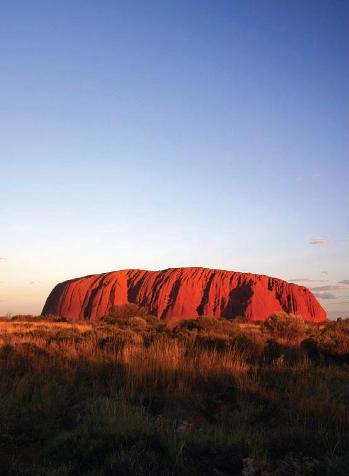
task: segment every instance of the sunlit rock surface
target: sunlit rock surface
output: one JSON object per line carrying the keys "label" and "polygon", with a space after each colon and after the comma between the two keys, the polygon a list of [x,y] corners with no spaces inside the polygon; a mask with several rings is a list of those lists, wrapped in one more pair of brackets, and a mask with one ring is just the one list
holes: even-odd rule
{"label": "sunlit rock surface", "polygon": [[160,271],[148,271],[135,269],[123,270],[73,279],[58,284],[49,295],[43,309],[43,314],[53,314],[72,319],[87,319],[96,320],[107,314],[110,307],[130,302],[146,308],[148,312],[162,319],[178,320],[200,316],[225,317],[232,318],[243,315],[249,320],[264,320],[274,311],[283,311],[302,315],[305,320],[316,322],[326,320],[326,313],[312,293],[307,288],[268,276],[195,267],[196,268],[172,268]]}

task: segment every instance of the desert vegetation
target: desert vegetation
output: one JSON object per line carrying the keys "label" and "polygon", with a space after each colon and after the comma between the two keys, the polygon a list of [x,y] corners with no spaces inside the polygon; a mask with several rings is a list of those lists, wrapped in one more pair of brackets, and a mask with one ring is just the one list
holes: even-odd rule
{"label": "desert vegetation", "polygon": [[0,473],[11,475],[218,475],[277,475],[349,475],[349,322],[345,320],[321,324],[306,324],[299,317],[283,314],[271,316],[265,323],[246,323],[243,318],[235,320],[204,318],[173,323],[165,323],[132,306],[115,308],[101,321],[68,322],[56,316],[17,316],[0,320]]}

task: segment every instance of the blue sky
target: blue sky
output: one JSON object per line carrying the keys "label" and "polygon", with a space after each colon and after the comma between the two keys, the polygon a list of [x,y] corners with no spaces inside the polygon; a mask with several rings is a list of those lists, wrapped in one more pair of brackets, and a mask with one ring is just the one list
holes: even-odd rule
{"label": "blue sky", "polygon": [[312,288],[332,317],[349,314],[349,284],[340,282],[349,280],[349,159],[349,3],[343,0],[319,1],[177,1],[12,1],[0,5],[0,156],[1,164],[0,313],[39,312],[48,293],[55,283],[75,276],[131,267],[154,269],[178,266],[204,266],[267,274],[299,282]]}

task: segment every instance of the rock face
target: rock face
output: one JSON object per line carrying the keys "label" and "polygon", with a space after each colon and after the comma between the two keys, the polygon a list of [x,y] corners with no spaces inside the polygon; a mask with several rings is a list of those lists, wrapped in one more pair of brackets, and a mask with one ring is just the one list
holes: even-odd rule
{"label": "rock face", "polygon": [[326,313],[314,296],[307,288],[268,276],[203,268],[171,268],[162,271],[124,270],[83,277],[62,282],[53,289],[47,299],[42,313],[58,315],[72,319],[97,320],[106,314],[111,306],[125,304],[129,302],[145,307],[149,313],[161,318],[178,320],[200,316],[225,317],[232,318],[243,315],[249,320],[264,320],[274,311],[283,311],[302,315],[305,320],[317,322],[326,320]]}

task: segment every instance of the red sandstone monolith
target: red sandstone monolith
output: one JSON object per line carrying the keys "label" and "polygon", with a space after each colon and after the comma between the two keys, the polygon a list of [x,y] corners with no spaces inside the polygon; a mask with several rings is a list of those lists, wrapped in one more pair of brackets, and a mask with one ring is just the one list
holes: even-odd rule
{"label": "red sandstone monolith", "polygon": [[172,268],[160,271],[149,271],[133,269],[117,271],[73,279],[60,283],[53,289],[48,297],[42,312],[44,315],[53,314],[72,319],[86,319],[97,320],[107,314],[111,306],[125,304],[130,302],[146,308],[149,313],[163,319],[171,319],[178,320],[205,316],[233,318],[237,316],[244,316],[250,321],[265,320],[272,312],[283,311],[300,315],[307,321],[318,322],[326,320],[326,313],[309,289],[277,278],[254,274],[193,267],[187,268]]}

